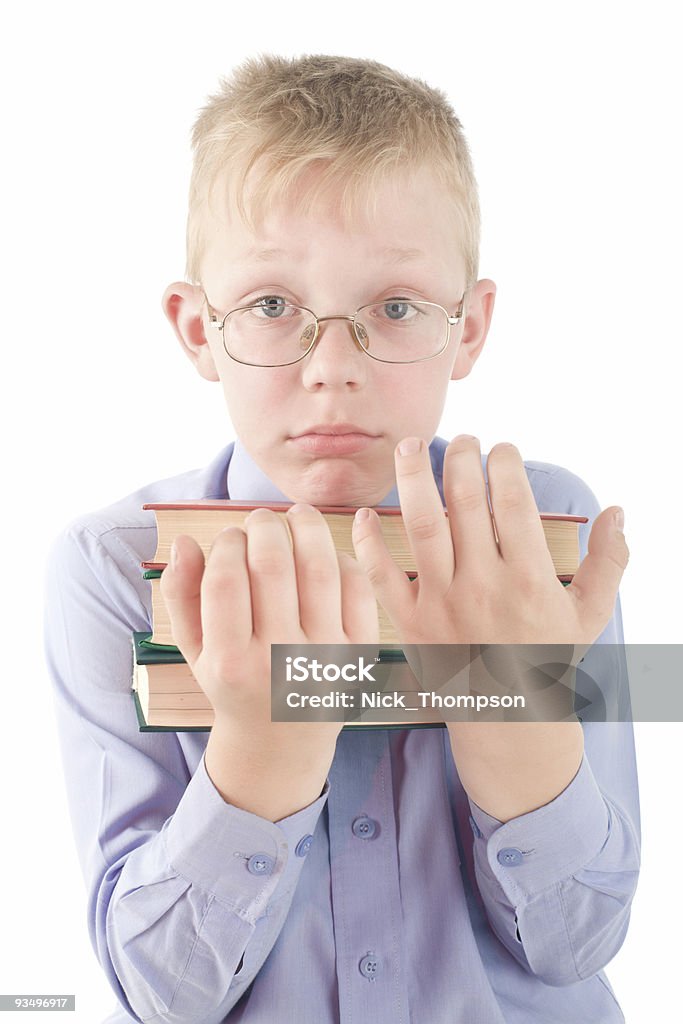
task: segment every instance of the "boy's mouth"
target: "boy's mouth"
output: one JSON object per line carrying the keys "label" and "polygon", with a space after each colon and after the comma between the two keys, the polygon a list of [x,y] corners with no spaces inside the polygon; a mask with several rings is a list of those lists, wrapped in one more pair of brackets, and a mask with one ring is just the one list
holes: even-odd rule
{"label": "boy's mouth", "polygon": [[302,433],[291,437],[290,441],[300,450],[317,455],[340,455],[351,454],[364,450],[380,437],[370,433],[359,426],[351,423],[340,423],[338,424],[320,424],[309,427]]}

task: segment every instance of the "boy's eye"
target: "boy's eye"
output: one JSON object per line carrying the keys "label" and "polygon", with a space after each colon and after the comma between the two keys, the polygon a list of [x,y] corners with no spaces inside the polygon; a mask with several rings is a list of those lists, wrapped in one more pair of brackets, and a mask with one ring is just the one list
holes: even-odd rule
{"label": "boy's eye", "polygon": [[418,310],[409,301],[399,298],[392,298],[377,306],[382,309],[384,315],[389,319],[394,321],[411,319],[417,314]]}
{"label": "boy's eye", "polygon": [[[281,318],[288,304],[284,298],[280,296],[264,296],[257,299],[254,305],[254,311],[255,315],[262,319],[267,318],[272,319]],[[260,310],[264,311],[264,317],[260,317]]]}
{"label": "boy's eye", "polygon": [[[400,297],[392,297],[369,307],[374,318],[390,323],[400,322],[405,323],[412,321],[421,312],[419,308],[407,299]],[[295,313],[296,308],[283,297],[275,295],[260,296],[251,306],[254,316],[260,320],[290,319]]]}

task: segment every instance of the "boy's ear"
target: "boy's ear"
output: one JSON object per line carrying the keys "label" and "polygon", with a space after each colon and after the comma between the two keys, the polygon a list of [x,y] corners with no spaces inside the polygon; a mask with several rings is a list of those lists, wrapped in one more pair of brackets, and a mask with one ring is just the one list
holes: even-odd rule
{"label": "boy's ear", "polygon": [[213,355],[205,333],[202,314],[203,310],[204,295],[201,287],[183,282],[175,282],[167,287],[162,298],[162,307],[185,353],[203,378],[210,381],[220,381]]}
{"label": "boy's ear", "polygon": [[468,375],[481,352],[489,329],[495,301],[496,285],[492,280],[482,279],[475,284],[471,290],[465,306],[466,314],[462,337],[451,375],[452,380],[462,379]]}

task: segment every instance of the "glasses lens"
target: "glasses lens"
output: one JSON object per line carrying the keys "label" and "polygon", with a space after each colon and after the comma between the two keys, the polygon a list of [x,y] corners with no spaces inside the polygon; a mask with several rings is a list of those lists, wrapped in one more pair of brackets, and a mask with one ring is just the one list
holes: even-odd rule
{"label": "glasses lens", "polygon": [[435,304],[399,298],[392,298],[383,302],[366,306],[359,310],[356,320],[356,334],[363,347],[375,358],[389,362],[411,362],[431,357],[439,353],[445,345],[448,334],[448,321],[445,312]]}
{"label": "glasses lens", "polygon": [[297,361],[308,349],[315,336],[315,319],[308,310],[288,304],[279,296],[267,296],[256,305],[231,312],[225,320],[224,338],[227,351],[234,358],[250,365],[271,366],[285,365]]}

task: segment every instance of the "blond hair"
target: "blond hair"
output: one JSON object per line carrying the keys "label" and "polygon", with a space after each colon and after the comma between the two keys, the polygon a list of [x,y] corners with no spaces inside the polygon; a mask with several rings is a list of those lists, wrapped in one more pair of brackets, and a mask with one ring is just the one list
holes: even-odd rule
{"label": "blond hair", "polygon": [[341,193],[341,211],[346,223],[357,216],[361,200],[368,216],[378,184],[400,171],[431,166],[452,199],[469,288],[478,278],[480,215],[476,181],[463,129],[444,93],[375,61],[327,55],[307,55],[292,59],[270,54],[247,60],[228,77],[220,80],[220,91],[208,98],[193,127],[192,140],[194,155],[187,227],[187,278],[198,284],[211,198],[218,183],[222,181],[244,221],[254,229],[274,203],[292,197],[305,172],[315,169],[320,171],[310,189],[301,190],[296,206],[310,209],[333,190]]}

